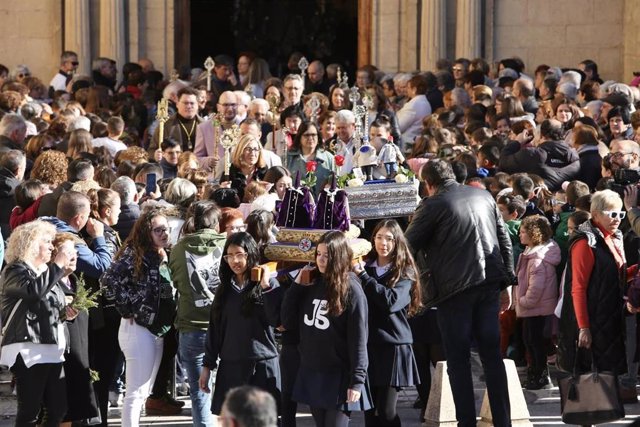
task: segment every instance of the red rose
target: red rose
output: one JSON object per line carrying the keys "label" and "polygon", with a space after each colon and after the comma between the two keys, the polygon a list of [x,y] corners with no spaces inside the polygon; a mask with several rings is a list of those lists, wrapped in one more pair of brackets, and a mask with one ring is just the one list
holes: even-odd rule
{"label": "red rose", "polygon": [[306,162],[306,168],[307,172],[315,172],[317,167],[317,162],[315,161],[311,161],[311,160]]}
{"label": "red rose", "polygon": [[336,155],[335,158],[335,162],[338,167],[344,166],[343,165],[345,160],[344,156],[340,155]]}

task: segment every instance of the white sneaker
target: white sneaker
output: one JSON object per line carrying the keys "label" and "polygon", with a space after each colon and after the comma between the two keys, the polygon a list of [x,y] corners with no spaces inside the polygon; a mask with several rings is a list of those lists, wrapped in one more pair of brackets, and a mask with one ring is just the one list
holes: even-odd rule
{"label": "white sneaker", "polygon": [[109,393],[109,402],[111,407],[115,407],[115,408],[119,407],[122,403],[123,398],[123,394],[111,391]]}

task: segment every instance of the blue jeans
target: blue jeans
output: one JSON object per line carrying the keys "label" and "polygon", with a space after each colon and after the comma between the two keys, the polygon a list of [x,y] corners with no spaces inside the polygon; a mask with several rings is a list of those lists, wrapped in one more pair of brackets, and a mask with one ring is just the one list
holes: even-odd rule
{"label": "blue jeans", "polygon": [[470,351],[472,342],[474,338],[482,362],[494,425],[498,427],[511,425],[509,400],[506,373],[500,350],[499,322],[498,320],[500,291],[498,283],[486,283],[466,290],[446,300],[437,307],[438,320],[447,362],[447,369],[455,403],[458,426],[476,426],[475,400],[470,361]]}
{"label": "blue jeans", "polygon": [[210,427],[214,425],[211,412],[211,394],[202,392],[199,388],[199,379],[202,368],[203,359],[205,350],[206,335],[206,331],[188,331],[179,333],[179,353],[183,366],[186,372],[190,389],[190,396],[192,403],[192,411],[193,425],[200,427]]}

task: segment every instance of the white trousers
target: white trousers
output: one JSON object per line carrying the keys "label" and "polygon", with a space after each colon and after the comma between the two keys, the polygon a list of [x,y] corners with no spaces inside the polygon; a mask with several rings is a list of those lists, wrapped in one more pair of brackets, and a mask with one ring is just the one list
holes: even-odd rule
{"label": "white trousers", "polygon": [[122,427],[138,427],[142,406],[149,395],[158,371],[163,351],[163,339],[154,335],[147,329],[128,319],[122,318],[118,336],[120,346],[125,357],[126,365],[126,389],[122,409]]}

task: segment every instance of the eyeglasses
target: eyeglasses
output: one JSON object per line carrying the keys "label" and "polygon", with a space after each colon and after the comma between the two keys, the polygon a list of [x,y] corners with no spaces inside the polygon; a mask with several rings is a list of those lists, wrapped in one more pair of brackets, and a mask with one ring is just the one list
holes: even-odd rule
{"label": "eyeglasses", "polygon": [[70,63],[74,66],[78,66],[79,64],[79,62],[77,61],[70,61]]}
{"label": "eyeglasses", "polygon": [[301,135],[306,138],[312,138],[314,139],[318,137],[318,134],[316,133],[305,133]]}
{"label": "eyeglasses", "polygon": [[170,232],[170,228],[164,227],[156,227],[158,228],[153,228],[152,231],[154,233],[157,235],[169,234]]}
{"label": "eyeglasses", "polygon": [[251,153],[256,152],[256,153],[261,151],[261,149],[259,148],[245,147],[243,151],[246,153]]}
{"label": "eyeglasses", "polygon": [[52,146],[44,146],[42,147],[41,147],[40,151],[42,152],[46,151],[53,150],[56,148]]}
{"label": "eyeglasses", "polygon": [[626,216],[626,212],[624,211],[602,211],[603,214],[608,216],[611,219],[616,219],[623,220]]}
{"label": "eyeglasses", "polygon": [[244,252],[241,253],[233,254],[223,256],[224,260],[228,263],[236,261],[241,261],[246,258],[247,258],[248,254]]}
{"label": "eyeglasses", "polygon": [[610,155],[612,158],[625,156],[626,155],[631,155],[635,153],[631,152],[617,152],[615,153],[610,153]]}

